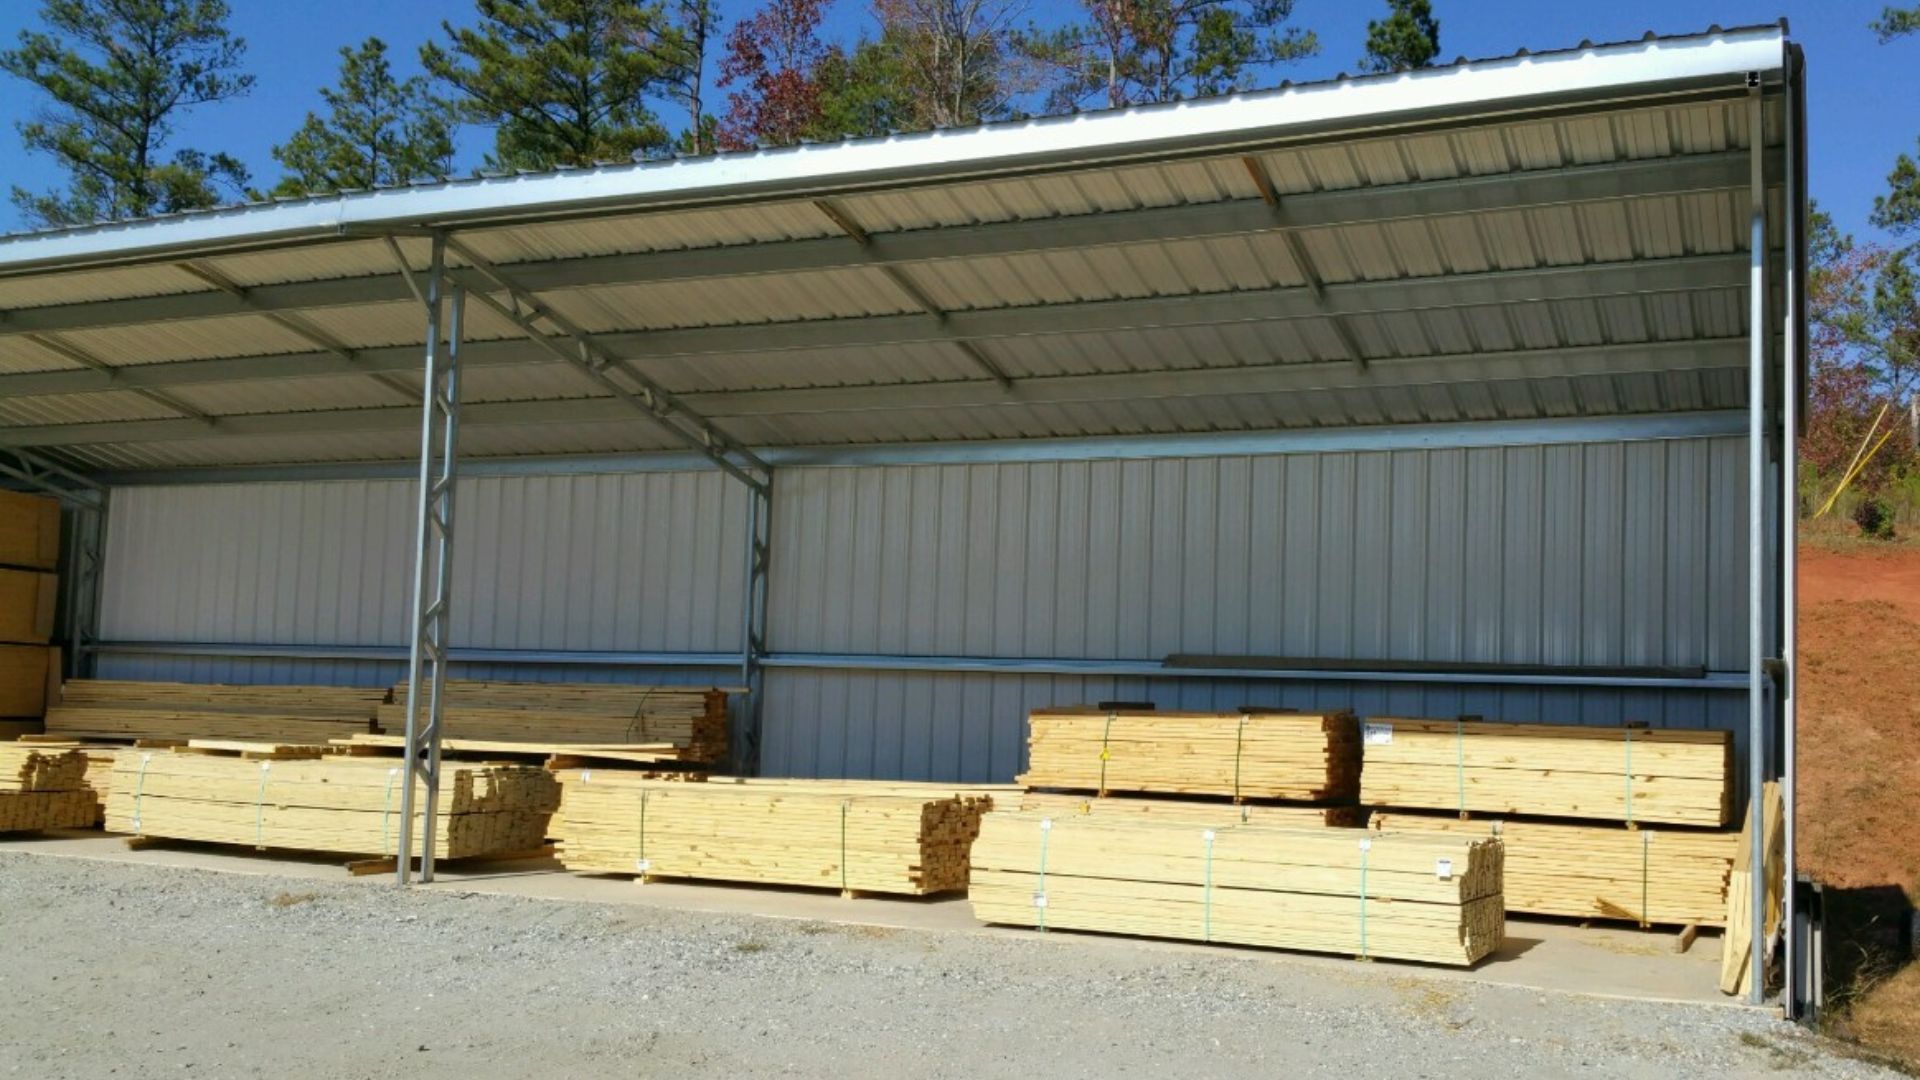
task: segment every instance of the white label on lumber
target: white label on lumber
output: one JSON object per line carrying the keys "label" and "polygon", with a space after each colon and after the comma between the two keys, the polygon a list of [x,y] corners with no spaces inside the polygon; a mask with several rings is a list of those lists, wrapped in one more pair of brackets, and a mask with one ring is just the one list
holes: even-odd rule
{"label": "white label on lumber", "polygon": [[1214,830],[1203,830],[1202,836],[1203,840],[1209,844],[1214,842],[1216,835]]}
{"label": "white label on lumber", "polygon": [[1441,880],[1450,880],[1453,875],[1453,866],[1452,859],[1443,859],[1436,860],[1436,877]]}
{"label": "white label on lumber", "polygon": [[650,859],[637,859],[635,863],[636,871],[643,874],[650,871]]}
{"label": "white label on lumber", "polygon": [[1365,852],[1370,851],[1372,843],[1371,838],[1364,838],[1358,841],[1359,850]]}
{"label": "white label on lumber", "polygon": [[1036,892],[1033,896],[1033,906],[1037,908],[1043,908],[1047,907],[1047,895],[1043,892]]}
{"label": "white label on lumber", "polygon": [[1050,831],[1053,826],[1052,818],[1043,818],[1038,825],[1041,831],[1046,832]]}
{"label": "white label on lumber", "polygon": [[580,777],[581,783],[590,782],[592,773],[592,769],[583,769]]}
{"label": "white label on lumber", "polygon": [[1363,725],[1363,740],[1366,745],[1387,745],[1393,742],[1393,728],[1392,723],[1370,722]]}

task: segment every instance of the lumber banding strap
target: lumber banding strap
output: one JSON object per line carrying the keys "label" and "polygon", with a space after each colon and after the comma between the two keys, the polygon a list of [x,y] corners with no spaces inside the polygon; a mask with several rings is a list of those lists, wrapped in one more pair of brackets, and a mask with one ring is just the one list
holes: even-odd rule
{"label": "lumber banding strap", "polygon": [[1099,756],[1100,764],[1100,772],[1098,788],[1098,794],[1103,795],[1107,794],[1107,766],[1110,759],[1110,740],[1111,728],[1116,717],[1118,710],[1110,709],[1107,713]]}
{"label": "lumber banding strap", "polygon": [[1041,835],[1038,858],[1037,885],[1033,898],[1033,902],[1037,912],[1037,929],[1043,933],[1047,930],[1046,921],[1047,905],[1046,880],[1048,839],[1053,826],[1052,818],[1042,818],[1039,824]]}
{"label": "lumber banding strap", "polygon": [[148,767],[153,757],[153,753],[146,753],[141,755],[141,765],[138,773],[134,795],[133,811],[131,817],[131,824],[135,835],[140,835],[142,831],[141,809],[144,787],[144,783]]}
{"label": "lumber banding strap", "polygon": [[1250,718],[1248,710],[1243,709],[1240,716],[1236,732],[1236,738],[1233,785],[1233,797],[1236,802],[1240,802],[1241,796],[1242,755],[1245,729]]}
{"label": "lumber banding strap", "polygon": [[1633,727],[1627,727],[1624,731],[1623,743],[1624,751],[1624,761],[1623,765],[1624,779],[1625,820],[1628,827],[1633,827],[1633,774],[1632,763]]}
{"label": "lumber banding strap", "polygon": [[843,798],[840,808],[840,866],[841,884],[843,893],[848,891],[847,848],[848,816],[851,800]]}
{"label": "lumber banding strap", "polygon": [[256,847],[264,847],[263,837],[264,825],[264,796],[269,776],[271,761],[261,761],[260,766],[260,779],[256,794]]}
{"label": "lumber banding strap", "polygon": [[1372,843],[1371,838],[1363,838],[1358,841],[1360,856],[1359,879],[1359,958],[1369,959],[1367,934],[1368,876],[1369,855]]}
{"label": "lumber banding strap", "polygon": [[[635,865],[637,873],[644,877],[650,870],[650,860],[647,855],[646,840],[646,824],[647,806],[649,791],[645,788],[641,788],[638,811],[638,851]],[[843,858],[844,862],[844,807],[843,809]]]}
{"label": "lumber banding strap", "polygon": [[1205,850],[1205,864],[1203,894],[1203,942],[1212,943],[1211,926],[1212,866],[1214,843],[1216,835],[1215,830],[1207,829],[1202,832]]}
{"label": "lumber banding strap", "polygon": [[388,770],[383,801],[382,822],[382,843],[381,854],[386,855],[397,854],[397,848],[390,850],[389,845],[392,841],[390,822],[392,807],[392,798],[395,781],[401,770],[397,766]]}
{"label": "lumber banding strap", "polygon": [[1479,722],[1484,718],[1477,714],[1462,714],[1456,718],[1456,766],[1457,810],[1463,820],[1468,816],[1464,776],[1464,724],[1468,722]]}

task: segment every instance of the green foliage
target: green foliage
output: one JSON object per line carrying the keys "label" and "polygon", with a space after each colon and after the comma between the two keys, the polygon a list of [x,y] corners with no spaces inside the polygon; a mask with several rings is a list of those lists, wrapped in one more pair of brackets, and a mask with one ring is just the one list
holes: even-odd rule
{"label": "green foliage", "polygon": [[670,145],[668,133],[647,106],[647,97],[662,92],[669,68],[658,46],[672,31],[659,4],[631,0],[476,0],[478,25],[468,28],[442,23],[449,40],[447,48],[430,42],[420,50],[424,68],[457,94],[458,116],[470,122],[495,127],[495,145],[487,164],[500,169],[546,169],[558,166],[580,166],[662,152]]}
{"label": "green foliage", "polygon": [[819,116],[804,137],[824,141],[852,137],[874,136],[922,127],[901,69],[900,52],[877,41],[859,41],[850,55],[837,47],[830,48],[813,69],[819,89]]}
{"label": "green foliage", "polygon": [[1427,66],[1439,52],[1439,23],[1433,15],[1430,0],[1388,0],[1390,12],[1385,20],[1369,20],[1365,56],[1361,62],[1363,69],[1373,72],[1396,72]]}
{"label": "green foliage", "polygon": [[453,148],[447,108],[431,96],[425,78],[394,79],[384,41],[372,36],[357,48],[342,47],[339,86],[319,91],[330,113],[324,118],[312,112],[285,144],[272,147],[272,154],[289,172],[274,189],[276,194],[295,195],[403,184],[442,177],[450,171]]}
{"label": "green foliage", "polygon": [[1896,159],[1894,167],[1887,177],[1888,193],[1876,197],[1870,219],[1874,225],[1900,236],[1910,236],[1920,242],[1920,166],[1912,155],[1903,153]]}
{"label": "green foliage", "polygon": [[1920,7],[1897,8],[1892,6],[1883,7],[1882,15],[1868,26],[1877,33],[1880,42],[1884,44],[1898,37],[1910,34],[1920,33]]}
{"label": "green foliage", "polygon": [[1013,43],[1023,56],[1052,74],[1046,105],[1049,112],[1073,111],[1088,105],[1118,107],[1227,93],[1251,88],[1264,70],[1316,54],[1320,48],[1315,33],[1286,25],[1293,12],[1293,0],[1084,0],[1086,20],[1051,32],[1032,28],[1016,36]]}
{"label": "green foliage", "polygon": [[715,0],[672,0],[666,10],[667,18],[652,46],[661,68],[661,93],[668,99],[680,105],[689,114],[688,126],[674,139],[675,152],[697,155],[711,153],[716,147],[717,119],[707,109],[705,80],[708,54],[716,47],[721,19]]}
{"label": "green foliage", "polygon": [[1871,539],[1892,540],[1895,536],[1894,518],[1891,508],[1878,498],[1868,497],[1860,500],[1855,507],[1852,516],[1855,523],[1860,529],[1863,537]]}
{"label": "green foliage", "polygon": [[1018,59],[1014,47],[1015,0],[873,0],[882,30],[879,46],[887,55],[883,69],[873,73],[886,79],[886,96],[902,98],[907,106],[902,125],[917,130],[969,125],[1008,116],[1012,95],[1028,88],[1015,71]]}
{"label": "green foliage", "polygon": [[247,170],[233,157],[182,147],[167,153],[176,118],[186,109],[246,94],[254,78],[239,71],[246,44],[227,30],[228,7],[224,0],[44,0],[40,15],[47,29],[22,31],[18,47],[0,54],[0,69],[38,87],[50,101],[18,130],[28,151],[51,154],[70,176],[66,190],[37,194],[15,187],[11,199],[34,222],[57,226],[207,207],[220,202],[222,185],[238,195],[247,181]]}

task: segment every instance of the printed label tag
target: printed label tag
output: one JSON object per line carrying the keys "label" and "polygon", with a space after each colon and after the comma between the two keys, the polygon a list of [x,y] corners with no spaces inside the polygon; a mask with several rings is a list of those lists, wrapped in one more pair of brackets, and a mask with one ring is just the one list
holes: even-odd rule
{"label": "printed label tag", "polygon": [[1051,818],[1043,818],[1039,824],[1040,831],[1047,832],[1053,828],[1053,822]]}
{"label": "printed label tag", "polygon": [[635,863],[636,871],[643,874],[650,871],[651,864],[649,859],[637,859]]}
{"label": "printed label tag", "polygon": [[1033,896],[1033,906],[1037,908],[1047,908],[1047,897],[1045,893],[1041,892],[1036,892]]}
{"label": "printed label tag", "polygon": [[1391,723],[1369,722],[1363,725],[1363,742],[1368,745],[1387,745],[1393,742],[1393,727]]}
{"label": "printed label tag", "polygon": [[1210,829],[1202,831],[1202,837],[1205,842],[1209,844],[1213,843],[1216,837],[1216,832]]}
{"label": "printed label tag", "polygon": [[1358,846],[1360,851],[1365,852],[1370,851],[1372,844],[1371,838],[1358,840]]}
{"label": "printed label tag", "polygon": [[591,781],[592,773],[592,769],[584,769],[581,773],[580,779],[583,783]]}
{"label": "printed label tag", "polygon": [[1441,880],[1450,880],[1453,875],[1453,864],[1451,859],[1437,859],[1435,871],[1437,878]]}

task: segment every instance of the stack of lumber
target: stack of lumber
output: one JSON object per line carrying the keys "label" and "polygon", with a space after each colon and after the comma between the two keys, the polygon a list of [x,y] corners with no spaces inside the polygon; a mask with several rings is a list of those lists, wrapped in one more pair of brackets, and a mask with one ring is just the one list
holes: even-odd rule
{"label": "stack of lumber", "polygon": [[1016,802],[1020,810],[1056,817],[1082,815],[1104,818],[1143,818],[1200,825],[1259,824],[1307,828],[1318,827],[1358,828],[1366,824],[1367,810],[1351,805],[1314,806],[1235,803],[1210,800],[1145,798],[1124,796],[1108,797],[1029,791],[1021,794]]}
{"label": "stack of lumber", "polygon": [[1029,769],[1019,780],[1029,788],[1089,791],[1101,794],[1128,792],[1222,796],[1241,799],[1351,800],[1359,790],[1360,734],[1351,712],[1312,714],[1258,711],[1226,713],[1131,711],[1069,708],[1035,710],[1029,717]]}
{"label": "stack of lumber", "polygon": [[1644,925],[1719,926],[1726,915],[1728,875],[1734,861],[1736,836],[1730,832],[1674,829],[1629,829],[1572,822],[1531,820],[1461,820],[1457,815],[1376,811],[1371,827],[1385,833],[1439,833],[1499,837],[1505,845],[1504,897],[1507,911],[1541,915],[1632,920]]}
{"label": "stack of lumber", "polygon": [[974,850],[970,898],[977,918],[990,923],[1219,942],[1467,966],[1498,949],[1504,932],[1501,843],[1493,838],[1426,834],[1375,835],[1362,830],[1304,829],[1254,824],[1201,827],[1145,817],[1049,816],[1024,811],[986,814]]}
{"label": "stack of lumber", "polygon": [[[727,690],[709,687],[563,683],[521,683],[454,680],[444,685],[442,736],[462,740],[554,744],[670,744],[683,761],[720,762],[727,756]],[[405,733],[408,686],[403,682],[393,687],[392,703],[379,709],[380,729],[389,734]]]}
{"label": "stack of lumber", "polygon": [[63,738],[129,741],[183,742],[194,739],[219,739],[324,746],[330,739],[372,730],[373,718],[387,692],[381,689],[296,685],[230,685],[74,679],[63,686],[59,704],[47,712],[46,732]]}
{"label": "stack of lumber", "polygon": [[1363,801],[1373,806],[1446,810],[1461,813],[1516,814],[1711,827],[1726,825],[1730,818],[1731,736],[1717,731],[1499,723],[1463,720],[1379,719],[1366,723]]}
{"label": "stack of lumber", "polygon": [[[1728,995],[1746,995],[1751,985],[1753,910],[1752,813],[1744,815],[1726,897],[1726,930],[1723,941],[1720,989]],[[1785,822],[1783,796],[1777,782],[1767,781],[1762,789],[1762,871],[1765,883],[1763,934],[1770,943],[1779,932],[1784,907],[1785,867]]]}
{"label": "stack of lumber", "polygon": [[94,803],[94,813],[87,826],[98,826],[103,819],[106,800],[110,789],[117,747],[109,744],[84,742],[43,735],[20,736],[19,744],[33,749],[56,753],[75,751],[82,755],[87,765],[82,780],[83,786],[91,793]]}
{"label": "stack of lumber", "polygon": [[[675,763],[681,761],[679,749],[668,743],[625,743],[603,744],[537,742],[459,738],[441,738],[442,755],[465,756],[483,756],[544,757],[552,761],[590,761],[631,764]],[[346,738],[331,740],[331,744],[353,752],[376,751],[405,751],[406,737],[402,734],[378,734],[356,733]]]}
{"label": "stack of lumber", "polygon": [[44,748],[20,743],[0,744],[0,832],[38,831],[47,829],[88,827],[97,821],[97,805],[84,780],[88,760],[78,751]]}
{"label": "stack of lumber", "polygon": [[56,569],[60,550],[60,509],[53,498],[0,490],[0,726],[8,735],[26,733],[47,708],[50,691],[58,682],[58,651],[48,644],[52,636],[57,589]]}
{"label": "stack of lumber", "polygon": [[836,888],[845,894],[876,893],[924,895],[966,888],[969,850],[992,796],[935,785],[851,781],[782,783],[676,782],[640,778],[620,771],[585,769],[559,772],[564,798],[555,831],[562,865],[576,872]]}
{"label": "stack of lumber", "polygon": [[[207,743],[169,750],[122,750],[117,754],[106,814],[107,830],[145,837],[359,855],[389,855],[395,851],[402,822],[400,807],[406,778],[397,760],[329,754],[321,748],[259,743]],[[560,793],[552,775],[537,767],[445,762],[437,802],[436,859],[454,859],[525,851],[541,846]],[[417,848],[422,845],[424,806],[417,804],[413,830]]]}

